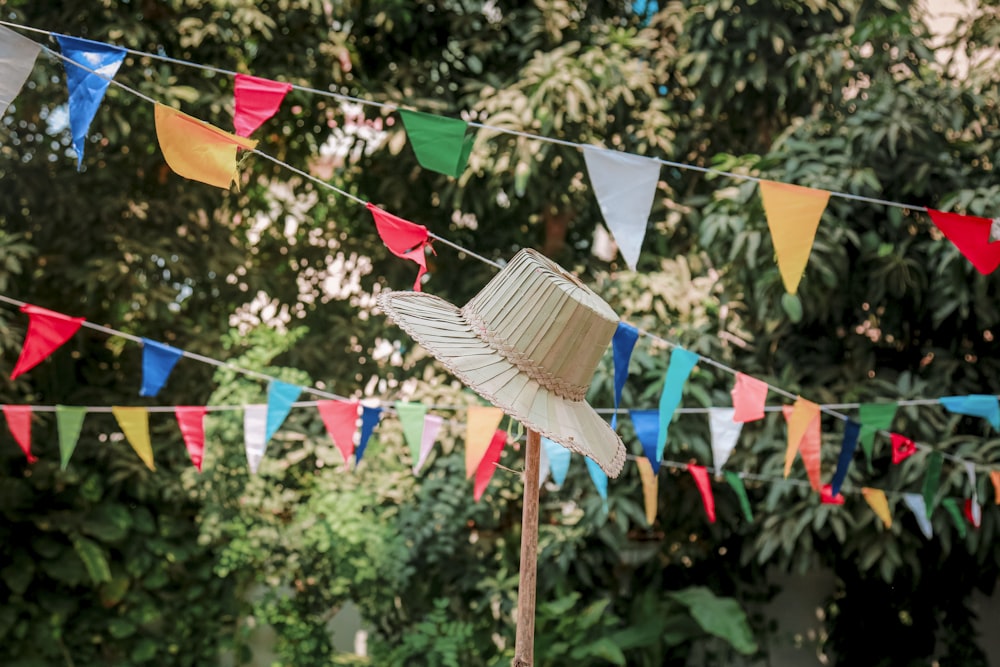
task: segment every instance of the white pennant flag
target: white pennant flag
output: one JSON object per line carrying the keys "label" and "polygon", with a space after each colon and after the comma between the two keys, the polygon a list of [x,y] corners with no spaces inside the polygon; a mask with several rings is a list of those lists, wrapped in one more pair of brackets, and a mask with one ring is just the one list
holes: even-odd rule
{"label": "white pennant flag", "polygon": [[424,416],[423,431],[422,430],[420,449],[418,460],[413,470],[414,474],[418,473],[424,464],[431,450],[443,423],[443,417],[429,414]]}
{"label": "white pennant flag", "polygon": [[919,494],[913,493],[903,493],[903,500],[913,513],[923,534],[927,539],[931,539],[933,535],[933,531],[931,521],[927,515],[925,502],[923,497]]}
{"label": "white pennant flag", "polygon": [[31,72],[40,49],[38,44],[5,27],[0,26],[0,115],[4,114],[11,103],[17,96]]}
{"label": "white pennant flag", "polygon": [[266,434],[268,405],[264,404],[244,405],[244,432],[246,456],[251,473],[256,474],[265,452],[266,446]]}
{"label": "white pennant flag", "polygon": [[971,511],[972,522],[977,529],[981,524],[981,515],[982,509],[978,499],[978,492],[977,488],[975,466],[972,461],[965,461],[964,464],[969,481],[972,488]]}
{"label": "white pennant flag", "polygon": [[550,469],[550,461],[545,447],[540,445],[539,483],[540,487],[549,475]]}
{"label": "white pennant flag", "polygon": [[638,260],[659,179],[660,165],[655,159],[589,146],[583,146],[583,152],[590,179],[604,219],[627,265],[634,271]]}
{"label": "white pennant flag", "polygon": [[743,423],[732,421],[735,414],[735,408],[714,408],[709,408],[709,416],[714,467],[718,470],[722,468],[729,457],[737,442],[740,435]]}

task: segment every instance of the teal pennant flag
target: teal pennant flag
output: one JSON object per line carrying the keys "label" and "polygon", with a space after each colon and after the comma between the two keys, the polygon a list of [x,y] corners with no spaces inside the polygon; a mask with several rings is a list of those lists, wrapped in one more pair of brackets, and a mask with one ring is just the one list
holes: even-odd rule
{"label": "teal pennant flag", "polygon": [[654,470],[663,456],[668,435],[669,426],[675,412],[681,401],[683,387],[699,359],[699,355],[677,346],[671,353],[659,405],[659,423],[656,454],[657,462]]}
{"label": "teal pennant flag", "polygon": [[269,384],[268,391],[268,399],[265,438],[265,442],[269,442],[291,411],[292,405],[302,392],[301,387],[276,380],[272,380]]}

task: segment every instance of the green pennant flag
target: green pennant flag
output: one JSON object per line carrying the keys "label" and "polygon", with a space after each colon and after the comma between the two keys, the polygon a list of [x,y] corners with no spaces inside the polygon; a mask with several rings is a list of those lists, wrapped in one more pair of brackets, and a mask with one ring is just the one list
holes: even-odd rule
{"label": "green pennant flag", "polygon": [[410,449],[414,463],[419,459],[422,438],[424,426],[424,420],[427,410],[426,406],[420,403],[412,403],[397,401],[394,406],[403,429],[404,438]]}
{"label": "green pennant flag", "polygon": [[860,405],[858,420],[861,425],[859,437],[859,441],[870,465],[872,459],[874,436],[879,430],[889,430],[898,407],[896,403],[866,403]]}
{"label": "green pennant flag", "polygon": [[966,536],[967,530],[965,518],[963,517],[958,505],[954,498],[944,498],[941,503],[951,517],[959,535],[963,540]]}
{"label": "green pennant flag", "polygon": [[928,518],[932,515],[933,501],[938,489],[942,470],[943,456],[940,452],[935,451],[928,456],[927,465],[927,472],[924,480],[922,493],[926,508]]}
{"label": "green pennant flag", "polygon": [[78,441],[86,412],[86,408],[56,405],[57,426],[62,470],[66,470],[70,459]]}
{"label": "green pennant flag", "polygon": [[457,178],[464,172],[475,138],[475,133],[467,133],[468,125],[465,121],[420,112],[398,109],[414,152],[420,165],[425,168]]}
{"label": "green pennant flag", "polygon": [[747,521],[752,523],[754,520],[748,496],[742,480],[738,474],[732,471],[723,471],[726,480],[736,493],[738,497],[742,511]]}

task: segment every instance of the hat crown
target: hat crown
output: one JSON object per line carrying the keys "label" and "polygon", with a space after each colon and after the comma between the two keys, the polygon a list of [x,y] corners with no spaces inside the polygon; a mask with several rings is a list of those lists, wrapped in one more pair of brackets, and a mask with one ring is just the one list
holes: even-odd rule
{"label": "hat crown", "polygon": [[523,371],[551,390],[571,400],[583,401],[594,373],[618,326],[619,318],[607,303],[573,276],[536,251],[527,248],[519,252],[462,310],[476,333]]}

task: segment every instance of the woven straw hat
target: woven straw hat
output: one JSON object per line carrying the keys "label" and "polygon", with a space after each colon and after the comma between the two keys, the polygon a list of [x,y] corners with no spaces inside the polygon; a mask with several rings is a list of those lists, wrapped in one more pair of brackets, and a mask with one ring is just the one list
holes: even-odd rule
{"label": "woven straw hat", "polygon": [[624,466],[625,450],[621,439],[584,399],[596,367],[616,331],[619,319],[610,306],[578,280],[533,249],[521,250],[466,306],[459,308],[438,297],[420,292],[384,292],[377,301],[387,315],[469,387],[527,427],[579,454],[592,458],[610,477],[616,477]]}

